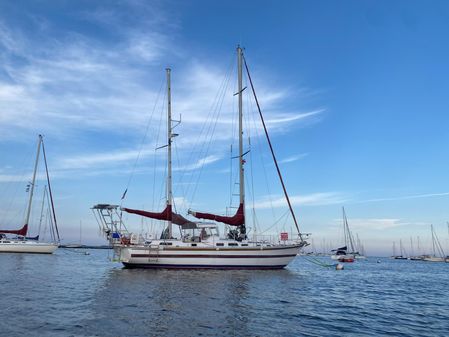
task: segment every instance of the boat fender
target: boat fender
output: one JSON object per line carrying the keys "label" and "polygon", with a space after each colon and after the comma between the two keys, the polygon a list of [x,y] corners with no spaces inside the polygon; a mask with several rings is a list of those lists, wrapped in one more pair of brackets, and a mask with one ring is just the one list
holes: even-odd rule
{"label": "boat fender", "polygon": [[336,265],[336,270],[343,270],[344,269],[344,265],[339,263],[337,264]]}

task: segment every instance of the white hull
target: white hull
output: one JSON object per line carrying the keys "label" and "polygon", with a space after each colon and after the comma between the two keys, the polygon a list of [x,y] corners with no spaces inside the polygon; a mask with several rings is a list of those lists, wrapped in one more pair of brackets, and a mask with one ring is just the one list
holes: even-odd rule
{"label": "white hull", "polygon": [[23,240],[25,241],[15,240],[0,240],[0,253],[28,253],[47,254],[51,254],[60,246],[56,243],[47,243],[35,241],[29,241]]}
{"label": "white hull", "polygon": [[446,262],[446,259],[441,257],[426,257],[422,260],[424,261],[431,262]]}
{"label": "white hull", "polygon": [[257,246],[233,247],[216,247],[206,244],[198,244],[197,247],[192,247],[188,245],[169,246],[163,245],[116,246],[115,249],[120,261],[128,268],[199,268],[222,269],[279,269],[283,268],[294,259],[299,252],[300,245],[278,245],[255,247]]}

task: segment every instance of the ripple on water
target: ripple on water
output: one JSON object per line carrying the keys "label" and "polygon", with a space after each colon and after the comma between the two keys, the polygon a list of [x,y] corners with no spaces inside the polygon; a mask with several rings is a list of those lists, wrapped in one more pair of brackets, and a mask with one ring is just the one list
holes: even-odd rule
{"label": "ripple on water", "polygon": [[92,251],[90,256],[76,254],[60,249],[52,256],[1,254],[0,286],[2,290],[0,330],[6,336],[40,335],[51,336],[247,336],[390,336],[446,336],[449,329],[449,299],[447,295],[449,264],[429,264],[416,261],[399,261],[384,259],[378,264],[376,259],[358,262],[347,266],[343,272],[312,265],[299,256],[286,270],[268,271],[143,270],[124,270],[120,265],[108,262],[106,251]]}

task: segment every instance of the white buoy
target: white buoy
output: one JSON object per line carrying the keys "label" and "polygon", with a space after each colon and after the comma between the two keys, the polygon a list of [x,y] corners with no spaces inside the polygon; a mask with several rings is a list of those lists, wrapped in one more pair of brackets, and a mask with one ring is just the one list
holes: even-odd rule
{"label": "white buoy", "polygon": [[344,265],[339,263],[336,265],[336,270],[343,270],[344,269]]}

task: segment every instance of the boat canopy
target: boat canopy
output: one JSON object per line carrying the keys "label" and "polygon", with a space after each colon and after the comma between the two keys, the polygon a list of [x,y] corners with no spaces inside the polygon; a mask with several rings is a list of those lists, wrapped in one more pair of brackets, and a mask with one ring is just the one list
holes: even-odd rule
{"label": "boat canopy", "polygon": [[189,213],[193,215],[194,217],[199,218],[217,221],[220,222],[230,225],[236,226],[240,226],[244,225],[245,221],[244,216],[244,207],[243,203],[241,203],[235,215],[230,217],[228,216],[222,216],[209,213],[205,213],[190,211],[189,209]]}
{"label": "boat canopy", "polygon": [[0,233],[7,234],[15,234],[21,236],[26,236],[28,228],[28,224],[25,224],[21,229],[17,230],[1,230],[0,228]]}
{"label": "boat canopy", "polygon": [[121,208],[124,212],[135,214],[154,219],[159,220],[171,221],[173,223],[182,227],[182,229],[192,229],[197,228],[197,224],[193,222],[183,217],[183,216],[172,211],[172,205],[167,205],[165,209],[161,213],[155,212],[150,212],[146,211],[127,208]]}

